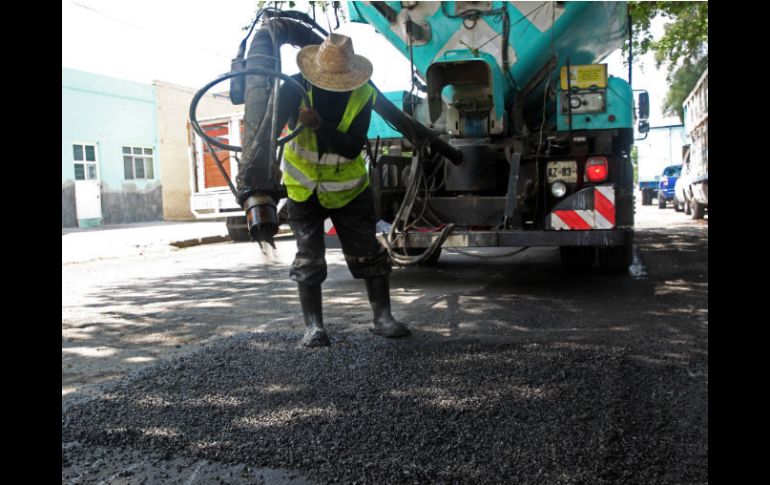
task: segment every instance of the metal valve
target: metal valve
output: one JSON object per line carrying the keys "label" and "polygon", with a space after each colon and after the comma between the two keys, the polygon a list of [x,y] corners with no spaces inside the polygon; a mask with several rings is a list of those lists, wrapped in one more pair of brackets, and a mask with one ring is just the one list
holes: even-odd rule
{"label": "metal valve", "polygon": [[243,206],[246,212],[247,225],[251,238],[255,241],[268,243],[275,248],[273,239],[278,230],[279,225],[277,215],[276,204],[271,196],[258,194],[250,196],[246,201]]}

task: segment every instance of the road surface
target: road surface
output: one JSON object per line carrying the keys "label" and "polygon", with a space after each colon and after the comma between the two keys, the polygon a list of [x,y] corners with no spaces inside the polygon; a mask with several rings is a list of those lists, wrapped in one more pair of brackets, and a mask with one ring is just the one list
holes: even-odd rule
{"label": "road surface", "polygon": [[294,284],[287,277],[294,250],[293,239],[279,240],[276,253],[266,258],[255,244],[219,243],[178,250],[161,250],[96,259],[63,258],[62,335],[63,483],[618,483],[707,483],[708,438],[708,221],[694,221],[669,209],[637,205],[636,262],[629,276],[567,275],[560,268],[557,249],[534,248],[512,257],[493,258],[511,249],[470,251],[483,258],[445,252],[435,267],[397,268],[391,278],[394,314],[415,331],[410,339],[389,341],[369,333],[371,317],[363,282],[351,279],[339,250],[328,250],[329,277],[324,286],[325,322],[333,343],[330,349],[298,349],[303,322]]}

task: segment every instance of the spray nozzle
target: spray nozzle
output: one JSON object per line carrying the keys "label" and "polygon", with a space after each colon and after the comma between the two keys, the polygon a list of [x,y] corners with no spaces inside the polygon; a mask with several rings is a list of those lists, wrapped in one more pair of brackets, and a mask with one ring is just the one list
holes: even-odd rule
{"label": "spray nozzle", "polygon": [[278,221],[275,201],[269,195],[257,194],[249,197],[243,205],[244,210],[246,211],[247,225],[250,235],[253,240],[261,243],[265,242],[275,248],[273,239],[278,230]]}

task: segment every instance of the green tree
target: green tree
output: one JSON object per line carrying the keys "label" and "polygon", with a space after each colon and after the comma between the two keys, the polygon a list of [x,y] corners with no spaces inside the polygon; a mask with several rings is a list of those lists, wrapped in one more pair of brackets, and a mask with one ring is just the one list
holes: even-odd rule
{"label": "green tree", "polygon": [[[664,62],[668,63],[670,74],[683,62],[694,59],[698,60],[707,55],[708,45],[708,2],[683,2],[635,1],[629,3],[629,12],[631,16],[633,27],[633,46],[635,54],[643,55],[650,51],[654,52],[658,68]],[[672,20],[664,26],[665,32],[662,37],[655,39],[651,32],[652,21],[658,16]]]}
{"label": "green tree", "polygon": [[[689,2],[635,1],[629,3],[629,12],[631,16],[633,28],[633,36],[632,43],[635,55],[643,55],[649,52],[654,52],[657,67],[667,63],[667,79],[670,86],[662,107],[663,113],[667,115],[678,115],[683,122],[683,112],[681,104],[694,87],[697,81],[708,66],[708,2]],[[662,37],[655,39],[651,32],[652,21],[659,16],[671,20],[664,27],[665,31]]]}
{"label": "green tree", "polygon": [[694,63],[686,62],[680,67],[675,70],[669,77],[670,86],[663,103],[662,109],[664,114],[679,117],[680,121],[684,122],[684,117],[682,104],[695,86],[708,65],[708,57],[704,57]]}

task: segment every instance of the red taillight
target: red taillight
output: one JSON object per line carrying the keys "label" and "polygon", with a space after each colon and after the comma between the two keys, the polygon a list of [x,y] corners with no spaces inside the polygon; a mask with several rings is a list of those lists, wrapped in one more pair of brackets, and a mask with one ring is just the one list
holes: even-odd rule
{"label": "red taillight", "polygon": [[590,157],[586,163],[585,177],[588,182],[601,182],[606,180],[608,176],[608,161],[606,157]]}

